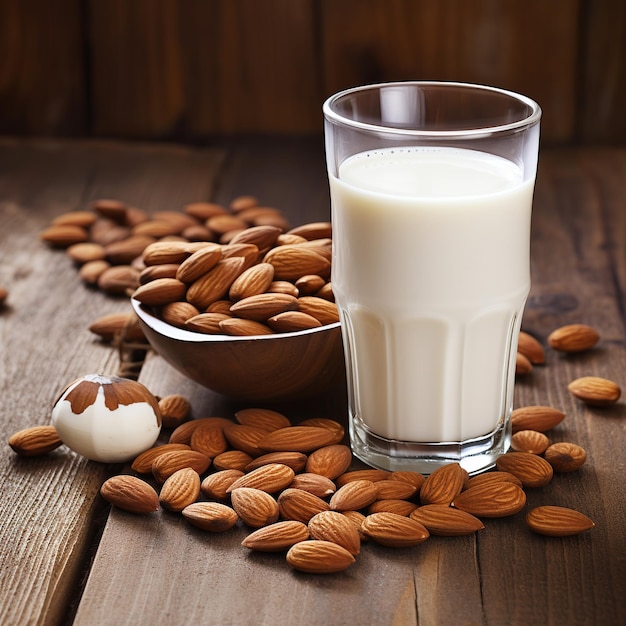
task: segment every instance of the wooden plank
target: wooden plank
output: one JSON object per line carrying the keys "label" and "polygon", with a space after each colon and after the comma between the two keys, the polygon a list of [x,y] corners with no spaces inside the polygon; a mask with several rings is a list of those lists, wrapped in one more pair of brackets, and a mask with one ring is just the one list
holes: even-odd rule
{"label": "wooden plank", "polygon": [[[52,142],[20,143],[2,139],[0,148],[0,283],[9,290],[8,303],[0,313],[0,434],[4,443],[13,432],[33,425],[48,423],[52,404],[65,385],[81,375],[94,372],[115,374],[119,364],[116,351],[98,341],[86,328],[96,317],[130,307],[125,299],[111,299],[85,288],[64,253],[50,250],[38,238],[38,234],[60,212],[87,207],[90,200],[103,196],[116,196],[149,209],[178,208],[182,202],[209,196],[220,161],[220,152],[138,146],[128,150],[111,143],[75,144]],[[87,461],[63,448],[42,459],[19,459],[5,443],[0,452],[0,551],[3,565],[0,572],[0,622],[4,624],[64,624],[69,603],[74,600],[103,507],[98,494],[101,483],[116,468]]]}
{"label": "wooden plank", "polygon": [[321,116],[318,105],[311,0],[277,0],[261,3],[250,0],[189,0],[179,3],[174,0],[138,0],[132,3],[117,0],[110,2],[90,2],[90,31],[93,44],[90,70],[93,87],[93,129],[96,134],[148,138],[170,137],[198,139],[215,132],[244,131],[265,132],[321,129]]}
{"label": "wooden plank", "polygon": [[[626,567],[618,552],[626,527],[619,503],[625,501],[623,442],[624,403],[605,410],[587,408],[567,394],[566,385],[572,378],[589,373],[623,379],[626,363],[623,308],[625,265],[623,191],[617,182],[626,176],[625,152],[547,152],[542,155],[533,230],[533,284],[525,326],[544,340],[550,330],[562,324],[580,320],[596,326],[604,336],[600,347],[588,354],[564,358],[548,350],[548,363],[517,383],[516,405],[547,404],[565,410],[567,419],[549,434],[553,440],[572,440],[587,449],[589,460],[579,473],[556,476],[548,487],[528,491],[529,506],[559,504],[579,509],[594,518],[598,528],[580,537],[551,539],[533,535],[525,526],[523,513],[508,519],[485,520],[486,529],[473,538],[430,538],[425,544],[409,550],[394,550],[366,543],[355,567],[330,578],[299,575],[288,568],[281,555],[248,554],[239,544],[247,532],[241,526],[223,535],[199,533],[176,516],[161,512],[145,520],[116,511],[110,516],[74,623],[78,625],[157,621],[165,614],[179,620],[229,624],[318,623],[445,624],[458,623],[495,624],[562,623],[584,626],[591,623],[622,623],[626,618],[620,590]],[[263,180],[269,193],[261,196],[272,202],[272,186],[289,207],[308,197],[302,190],[325,184],[322,155],[301,158],[312,165],[295,176],[274,177],[279,147],[275,142],[272,160],[258,161],[256,149],[239,145],[215,197],[231,197],[230,190],[251,191],[255,180]],[[240,406],[186,381],[158,357],[151,357],[140,377],[157,394],[180,392],[190,397],[196,416],[231,415]],[[345,421],[345,398],[340,394],[284,410],[296,420],[310,412]],[[118,567],[121,553],[125,556],[124,568]],[[246,163],[259,163],[251,170]]]}
{"label": "wooden plank", "polygon": [[626,120],[623,113],[626,108],[626,68],[624,62],[626,55],[626,5],[622,2],[611,0],[598,0],[585,4],[581,46],[583,52],[581,84],[579,91],[579,111],[578,122],[580,126],[582,139],[587,143],[623,144],[626,140]]}
{"label": "wooden plank", "polygon": [[85,132],[87,123],[84,75],[83,38],[81,19],[81,2],[77,0],[61,0],[54,3],[38,0],[23,2],[19,0],[5,0],[0,5],[0,104],[0,133],[7,134],[79,135]]}
{"label": "wooden plank", "polygon": [[324,91],[327,95],[354,85],[393,80],[447,80],[483,83],[521,92],[537,100],[544,111],[542,135],[549,142],[571,140],[575,134],[575,109],[577,80],[579,3],[568,0],[547,3],[540,0],[532,0],[523,4],[509,1],[495,3],[490,0],[469,3],[462,0],[447,0],[435,3],[424,0],[353,1],[347,0],[326,0],[323,4],[321,33],[323,61]]}

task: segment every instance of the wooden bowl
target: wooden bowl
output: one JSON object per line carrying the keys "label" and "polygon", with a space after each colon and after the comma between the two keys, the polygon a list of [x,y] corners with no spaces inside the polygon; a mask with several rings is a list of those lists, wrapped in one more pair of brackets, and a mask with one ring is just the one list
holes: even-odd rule
{"label": "wooden bowl", "polygon": [[320,393],[345,382],[345,368],[340,322],[317,328],[295,332],[251,337],[237,337],[196,333],[172,326],[157,317],[135,299],[130,300],[149,342],[156,352],[187,377],[218,393],[240,399],[259,401],[275,401],[290,400]]}

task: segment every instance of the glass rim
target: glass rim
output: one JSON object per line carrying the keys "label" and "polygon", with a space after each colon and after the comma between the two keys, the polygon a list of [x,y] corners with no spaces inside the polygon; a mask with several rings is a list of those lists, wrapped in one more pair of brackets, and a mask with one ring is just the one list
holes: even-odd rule
{"label": "glass rim", "polygon": [[[499,133],[508,132],[530,127],[539,122],[542,114],[541,108],[537,102],[528,97],[513,91],[481,84],[449,81],[398,81],[382,82],[353,87],[338,92],[327,98],[322,108],[325,119],[335,124],[370,132],[382,133],[404,137],[429,138],[462,138],[487,136]],[[503,124],[489,125],[463,130],[427,130],[400,128],[392,127],[353,120],[342,115],[332,108],[335,103],[349,95],[362,92],[379,90],[385,87],[403,87],[401,86],[469,88],[477,91],[488,92],[506,96],[529,107],[531,113],[522,119]]]}

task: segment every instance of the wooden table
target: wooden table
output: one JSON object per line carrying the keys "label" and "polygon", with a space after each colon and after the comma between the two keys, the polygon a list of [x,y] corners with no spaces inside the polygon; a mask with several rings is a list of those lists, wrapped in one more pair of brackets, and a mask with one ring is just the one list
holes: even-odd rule
{"label": "wooden table", "polygon": [[[37,234],[60,212],[86,207],[96,197],[114,197],[149,210],[180,209],[185,202],[210,199],[226,203],[237,194],[250,193],[283,210],[294,224],[329,218],[328,196],[321,138],[221,141],[207,148],[88,141],[0,140],[0,283],[10,290],[7,304],[0,314],[0,470],[0,624],[75,624],[79,626],[137,624],[272,624],[569,625],[617,625],[626,623],[626,429],[624,400],[608,409],[590,409],[569,395],[566,383],[582,375],[607,376],[626,388],[626,149],[544,150],[541,156],[533,223],[532,269],[533,285],[523,326],[544,341],[551,330],[566,323],[586,322],[599,330],[603,339],[594,351],[566,358],[547,348],[547,364],[517,382],[516,405],[545,404],[564,410],[567,418],[549,434],[553,441],[573,441],[585,447],[589,460],[577,473],[557,475],[546,488],[528,490],[528,506],[555,504],[575,507],[596,521],[594,530],[571,538],[546,538],[529,532],[523,515],[485,521],[485,529],[472,537],[431,538],[416,548],[395,550],[366,543],[354,567],[332,576],[301,575],[288,568],[282,556],[251,553],[239,545],[247,530],[239,527],[223,535],[203,534],[175,514],[162,511],[143,518],[108,507],[98,494],[103,480],[124,468],[90,462],[63,448],[41,459],[18,458],[5,442],[15,430],[48,422],[54,397],[70,381],[86,373],[119,371],[118,353],[86,330],[91,321],[106,313],[128,310],[128,303],[85,288],[66,256],[41,244]],[[156,394],[182,393],[191,400],[194,416],[231,415],[241,406],[191,383],[151,352],[138,378]],[[309,402],[280,408],[295,420],[314,415],[346,421],[344,390]]]}

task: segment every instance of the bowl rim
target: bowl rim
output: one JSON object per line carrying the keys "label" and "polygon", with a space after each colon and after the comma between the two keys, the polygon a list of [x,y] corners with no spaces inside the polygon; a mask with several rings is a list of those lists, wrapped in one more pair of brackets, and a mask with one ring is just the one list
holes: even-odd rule
{"label": "bowl rim", "polygon": [[341,322],[336,322],[319,327],[297,331],[264,335],[248,335],[244,336],[216,335],[195,332],[176,327],[162,320],[150,312],[137,299],[130,297],[131,304],[136,314],[142,322],[155,332],[171,339],[194,343],[209,343],[232,342],[256,340],[273,340],[300,337],[341,327]]}

